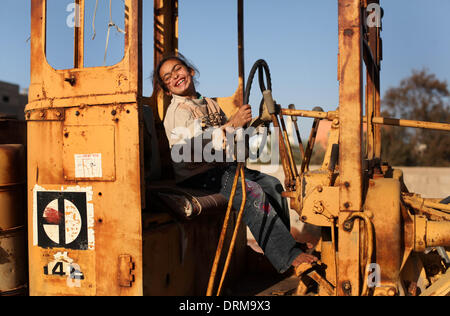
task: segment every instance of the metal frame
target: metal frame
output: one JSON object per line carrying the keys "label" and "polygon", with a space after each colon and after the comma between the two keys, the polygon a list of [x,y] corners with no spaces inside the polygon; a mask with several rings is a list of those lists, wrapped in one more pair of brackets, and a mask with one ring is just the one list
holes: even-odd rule
{"label": "metal frame", "polygon": [[[142,97],[142,0],[126,0],[125,51],[123,60],[114,66],[84,68],[84,0],[75,0],[80,8],[81,27],[75,27],[74,69],[54,70],[45,58],[46,37],[46,0],[32,0],[31,5],[31,82],[26,113],[28,133],[28,198],[30,295],[76,294],[91,295],[141,295],[143,291],[142,236],[141,211],[144,205],[142,118],[142,105],[147,104],[153,106],[161,124],[170,100],[159,89],[149,98]],[[386,167],[381,166],[381,141],[380,124],[384,124],[450,130],[450,124],[401,120],[380,117],[381,27],[369,28],[365,27],[366,9],[369,4],[379,4],[379,0],[338,0],[339,32],[338,78],[339,82],[339,109],[331,112],[282,109],[270,113],[274,126],[283,129],[279,136],[281,160],[286,177],[286,197],[291,198],[291,207],[297,211],[302,221],[321,226],[329,238],[322,242],[323,261],[332,267],[326,274],[328,284],[316,274],[317,281],[327,285],[326,292],[338,295],[353,295],[368,294],[365,269],[373,256],[388,269],[382,276],[382,286],[374,293],[385,295],[397,295],[397,281],[401,267],[407,266],[411,250],[422,251],[427,247],[449,243],[449,216],[441,213],[448,209],[435,201],[422,201],[417,197],[406,196],[401,191],[401,173],[394,171],[391,179],[385,179]],[[87,250],[77,249],[68,253],[75,262],[83,262],[84,281],[80,287],[67,287],[66,279],[43,274],[43,270],[64,247],[44,247],[36,243],[36,190],[65,193],[69,190],[78,190],[78,186],[90,191],[92,196],[95,245]],[[155,45],[154,66],[167,54],[178,53],[178,0],[154,0],[155,15],[154,36]],[[315,124],[299,171],[294,162],[283,115],[315,117]],[[238,87],[232,96],[216,100],[229,117],[243,103],[244,77],[243,0],[238,0]],[[320,173],[308,172],[308,160],[311,154],[317,127],[321,118],[333,121],[329,144]],[[101,153],[103,173],[94,177],[76,175],[73,155]],[[388,248],[379,245],[374,251],[373,242],[392,239],[392,258],[386,255]],[[367,76],[365,113],[363,117],[363,61],[366,66]],[[380,194],[388,194],[390,203],[380,210],[376,200]],[[363,148],[363,124],[367,124],[367,147]],[[445,222],[437,224],[424,216],[443,218]]]}
{"label": "metal frame", "polygon": [[[279,152],[285,171],[287,191],[283,195],[291,199],[291,207],[298,212],[302,221],[323,227],[322,258],[329,268],[325,275],[334,287],[334,294],[340,296],[369,295],[367,282],[368,266],[373,260],[382,267],[379,286],[371,292],[375,295],[397,295],[399,291],[399,274],[413,251],[424,251],[427,245],[441,246],[448,244],[448,233],[442,233],[450,227],[446,213],[448,208],[445,204],[434,204],[439,211],[432,211],[418,196],[411,197],[405,193],[401,170],[390,170],[388,166],[381,164],[381,124],[450,131],[450,124],[407,120],[380,117],[380,108],[381,26],[371,27],[366,26],[367,9],[370,4],[379,5],[379,0],[338,0],[339,32],[338,78],[339,82],[339,106],[337,110],[328,112],[295,110],[293,105],[279,110],[280,119],[284,115],[316,118],[311,132],[309,144],[314,143],[315,129],[321,119],[333,121],[328,147],[321,170],[317,172],[307,172],[308,159],[312,151],[309,145],[303,157],[301,171],[297,177],[286,154]],[[363,116],[363,64],[367,72],[365,111]],[[363,148],[363,125],[367,125],[366,148]],[[307,289],[300,283],[297,293],[303,293]],[[281,146],[289,147],[288,140],[280,139]],[[339,166],[335,169],[337,147],[339,152]],[[329,284],[324,280],[315,280],[320,284]],[[329,289],[323,289],[322,294],[329,295]],[[286,132],[285,126],[281,124],[282,130]],[[378,200],[382,195],[383,201]],[[445,221],[432,221],[437,219]]]}

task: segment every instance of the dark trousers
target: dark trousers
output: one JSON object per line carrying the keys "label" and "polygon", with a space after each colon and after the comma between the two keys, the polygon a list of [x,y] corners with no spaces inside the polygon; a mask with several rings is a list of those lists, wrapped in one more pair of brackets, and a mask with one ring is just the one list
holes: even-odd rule
{"label": "dark trousers", "polygon": [[[266,256],[278,272],[283,273],[291,266],[293,260],[302,252],[298,247],[298,245],[290,233],[290,229],[289,210],[287,200],[281,196],[283,188],[279,180],[276,178],[258,171],[245,168],[244,173],[245,174],[247,198],[243,215],[243,220],[250,230]],[[223,194],[228,200],[230,197],[237,166],[233,164],[223,168],[214,168],[204,173],[189,179],[180,184],[186,186],[200,188]],[[236,211],[240,209],[242,200],[242,188],[240,178],[239,178],[233,203],[233,207]]]}

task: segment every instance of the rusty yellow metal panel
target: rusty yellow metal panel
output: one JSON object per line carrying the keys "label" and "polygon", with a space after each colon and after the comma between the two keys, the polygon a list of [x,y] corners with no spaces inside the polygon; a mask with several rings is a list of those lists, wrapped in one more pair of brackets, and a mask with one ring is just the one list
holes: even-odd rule
{"label": "rusty yellow metal panel", "polygon": [[397,284],[399,278],[404,249],[402,242],[403,242],[400,203],[400,182],[395,179],[378,178],[369,180],[369,186],[365,204],[364,211],[372,215],[372,222],[376,231],[375,240],[375,254],[376,262],[380,267],[379,286],[384,287],[386,291],[398,293]]}
{"label": "rusty yellow metal panel", "polygon": [[[33,285],[30,289],[30,295],[36,295],[41,296],[46,295],[50,296],[58,295],[62,296],[75,295],[97,295],[96,276],[96,253],[58,248],[54,249],[44,249],[38,252],[33,252],[33,265],[36,269],[30,269],[30,285]],[[34,271],[39,267],[40,273]]]}
{"label": "rusty yellow metal panel", "polygon": [[[28,141],[28,223],[30,289],[30,295],[142,295],[142,239],[141,216],[142,195],[141,188],[141,116],[141,46],[142,0],[125,0],[125,58],[117,64],[109,67],[83,68],[82,57],[82,36],[76,36],[76,69],[55,70],[48,65],[45,55],[46,0],[32,1],[31,70],[31,82],[29,100],[26,110]],[[129,270],[125,269],[123,258],[128,258]],[[131,281],[125,285],[125,278]]]}
{"label": "rusty yellow metal panel", "polygon": [[31,19],[31,72],[28,110],[44,107],[45,100],[51,100],[51,107],[66,107],[69,100],[71,105],[111,103],[110,95],[116,95],[113,101],[136,99],[137,94],[141,94],[141,89],[138,83],[141,74],[139,58],[142,50],[138,48],[138,41],[140,40],[141,12],[139,8],[142,4],[141,0],[125,0],[125,6],[128,10],[125,16],[125,48],[124,57],[118,64],[106,67],[78,68],[63,70],[55,70],[48,64],[45,54],[46,32],[46,0],[32,0],[31,5],[32,14]]}
{"label": "rusty yellow metal panel", "polygon": [[343,225],[352,212],[361,210],[363,182],[362,184],[362,57],[361,4],[360,0],[338,0],[339,27],[339,67],[338,74],[340,83],[339,118],[339,164],[340,186],[339,197],[340,207],[339,222],[338,261],[338,278],[337,285],[338,295],[359,295],[359,270],[354,268],[359,266],[359,249],[360,249],[358,220],[356,220],[352,230],[348,231],[344,230]]}
{"label": "rusty yellow metal panel", "polygon": [[[124,111],[116,114],[117,122],[110,119],[110,126],[101,126],[99,122],[106,122],[115,107],[94,107],[83,109],[71,109],[66,111],[66,122],[29,122],[30,143],[28,164],[29,168],[29,222],[34,224],[28,240],[34,240],[30,247],[30,257],[34,263],[30,268],[30,293],[40,295],[46,294],[53,295],[63,294],[94,295],[141,294],[142,261],[140,167],[137,104],[123,106]],[[59,230],[69,226],[68,213],[70,208],[67,201],[71,202],[80,214],[74,219],[91,228],[94,241],[88,240],[88,249],[78,249],[68,250],[69,243],[61,245],[59,240],[48,246],[38,233],[52,234],[48,230],[38,231],[43,225],[54,225]],[[48,276],[43,273],[44,267],[54,260],[54,256],[68,251],[67,256],[82,268],[83,278],[80,287],[67,287],[65,279],[67,275]],[[117,280],[119,257],[124,254],[130,255],[136,266],[134,286],[128,288],[120,287]],[[80,145],[87,145],[86,149],[104,155],[94,157],[84,156],[86,164],[98,164],[92,174],[85,173],[78,179],[75,173],[74,157],[77,153],[84,154]],[[81,190],[87,199],[91,195],[91,202],[84,200],[81,205],[77,205],[78,200],[72,195]],[[79,139],[80,143],[65,151],[65,138]],[[99,135],[105,137],[104,143],[96,145],[96,136],[91,135],[94,129],[98,129]],[[37,192],[55,192],[38,205],[39,199]],[[81,214],[81,210],[87,202],[92,204],[92,213]],[[93,125],[72,126],[83,112],[83,124],[92,123]],[[114,168],[114,161],[117,165],[115,180],[107,177]],[[86,132],[84,137],[93,137],[92,143],[81,136],[82,131]],[[65,173],[76,178],[72,180],[63,178]],[[105,178],[97,177],[95,172],[100,172]],[[42,134],[46,134],[46,138],[36,138]],[[36,191],[36,185],[43,188],[35,192],[30,190]],[[52,209],[57,211],[56,215],[51,215]],[[59,217],[65,218],[64,222],[58,221]],[[64,126],[71,126],[65,133]],[[72,133],[69,137],[64,137],[67,132]],[[77,226],[79,231],[83,234],[82,227]],[[64,204],[58,204],[62,198]],[[51,281],[58,277],[58,281]]]}
{"label": "rusty yellow metal panel", "polygon": [[115,158],[114,135],[114,125],[101,125],[91,126],[65,125],[63,129],[63,171],[65,180],[92,180],[115,181]]}
{"label": "rusty yellow metal panel", "polygon": [[326,227],[329,226],[334,227],[334,219],[338,216],[339,210],[338,202],[339,200],[339,188],[335,187],[321,186],[317,186],[317,189],[311,190],[303,200],[303,206],[301,214],[302,218],[306,218],[308,223],[313,225]]}
{"label": "rusty yellow metal panel", "polygon": [[362,42],[361,25],[360,0],[339,0],[339,16],[340,86],[339,114],[340,128],[340,146],[339,169],[341,181],[340,200],[341,210],[352,211],[357,211],[361,210],[362,190],[362,152],[361,148],[362,144],[362,60],[361,56]]}

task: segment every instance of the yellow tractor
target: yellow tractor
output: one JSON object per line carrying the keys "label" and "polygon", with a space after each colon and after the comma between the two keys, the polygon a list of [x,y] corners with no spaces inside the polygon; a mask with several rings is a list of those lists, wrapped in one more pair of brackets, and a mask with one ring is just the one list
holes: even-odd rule
{"label": "yellow tractor", "polygon": [[[211,295],[216,268],[224,264],[224,258],[220,259],[221,249],[230,249],[223,276],[229,267],[226,282],[231,285],[245,273],[248,256],[245,227],[240,223],[239,210],[226,212],[228,201],[218,194],[177,187],[171,175],[171,160],[162,122],[170,100],[161,90],[155,90],[150,98],[143,95],[142,64],[142,0],[125,0],[124,58],[114,66],[84,67],[85,0],[76,0],[79,21],[74,28],[74,68],[57,70],[48,64],[46,53],[47,0],[31,0],[31,78],[28,104],[25,111],[27,137],[18,137],[12,130],[26,131],[24,126],[6,125],[9,135],[0,147],[0,294],[67,295]],[[450,292],[449,262],[446,247],[450,246],[450,208],[445,200],[425,199],[408,191],[403,181],[402,171],[391,167],[381,157],[381,125],[385,124],[450,131],[450,124],[412,121],[382,117],[380,110],[381,29],[379,25],[369,27],[365,22],[369,14],[380,9],[378,0],[338,0],[339,32],[339,107],[331,112],[303,110],[275,104],[270,89],[262,89],[264,100],[255,125],[271,124],[279,131],[280,158],[285,176],[285,195],[302,222],[320,227],[321,239],[315,250],[321,255],[318,264],[298,266],[295,289],[281,294],[342,296],[377,295],[444,295]],[[166,55],[178,53],[178,0],[154,0],[154,65]],[[238,86],[233,96],[216,98],[222,109],[229,117],[243,104],[245,97],[244,63],[243,0],[237,0],[238,41]],[[297,167],[284,122],[285,116],[314,118],[314,124],[306,148],[302,148],[302,163]],[[308,170],[319,120],[330,120],[332,124],[324,161],[319,170]],[[367,72],[365,112],[363,110],[363,69]],[[363,147],[363,125],[368,127]]]}

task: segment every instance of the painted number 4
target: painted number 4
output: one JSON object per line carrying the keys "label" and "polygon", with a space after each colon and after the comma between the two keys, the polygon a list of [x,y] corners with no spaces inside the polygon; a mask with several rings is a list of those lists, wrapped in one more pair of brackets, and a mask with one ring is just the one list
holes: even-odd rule
{"label": "painted number 4", "polygon": [[57,253],[55,256],[55,260],[49,263],[48,265],[44,267],[44,275],[50,275],[64,277],[66,276],[67,285],[70,287],[81,287],[81,280],[84,280],[84,276],[79,265],[75,263],[68,256],[67,258],[67,253]]}
{"label": "painted number 4", "polygon": [[82,272],[80,271],[80,267],[76,264],[70,264],[68,267],[69,274],[64,269],[64,263],[62,262],[57,262],[54,266],[52,270],[51,275],[68,276],[72,279],[83,280],[84,276]]}

